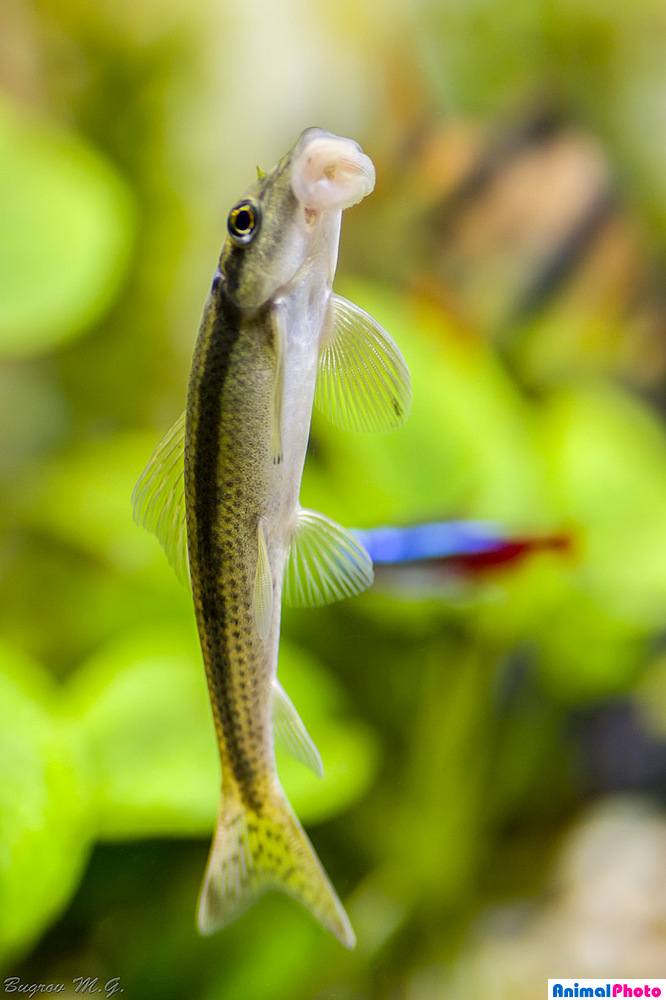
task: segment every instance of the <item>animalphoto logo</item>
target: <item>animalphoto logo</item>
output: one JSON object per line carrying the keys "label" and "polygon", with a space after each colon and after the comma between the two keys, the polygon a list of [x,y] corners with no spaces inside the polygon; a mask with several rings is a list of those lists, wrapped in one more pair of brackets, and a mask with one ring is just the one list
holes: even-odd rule
{"label": "animalphoto logo", "polygon": [[548,996],[549,1000],[557,998],[591,998],[595,997],[612,998],[637,998],[666,996],[666,979],[641,979],[613,980],[591,979],[548,979]]}

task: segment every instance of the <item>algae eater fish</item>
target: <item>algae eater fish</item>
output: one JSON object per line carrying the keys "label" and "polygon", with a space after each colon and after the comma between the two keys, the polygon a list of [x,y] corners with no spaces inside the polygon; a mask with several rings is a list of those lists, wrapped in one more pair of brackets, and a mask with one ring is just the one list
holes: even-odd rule
{"label": "algae eater fish", "polygon": [[186,410],[155,451],[133,494],[135,519],[156,533],[176,570],[185,577],[188,565],[221,762],[222,793],[217,826],[199,901],[198,927],[206,935],[230,923],[269,888],[278,889],[297,899],[348,948],[356,943],[349,920],[309,841],[289,805],[276,775],[273,732],[293,754],[320,773],[322,762],[291,701],[276,680],[282,591],[289,603],[315,605],[359,592],[372,581],[372,560],[352,535],[325,515],[299,506],[299,493],[314,402],[333,422],[346,429],[387,431],[403,423],[412,401],[409,374],[400,352],[388,334],[366,312],[332,292],[342,211],[363,199],[374,188],[374,165],[355,142],[311,127],[272,171],[260,177],[228,213],[228,232],[203,315],[191,369]]}

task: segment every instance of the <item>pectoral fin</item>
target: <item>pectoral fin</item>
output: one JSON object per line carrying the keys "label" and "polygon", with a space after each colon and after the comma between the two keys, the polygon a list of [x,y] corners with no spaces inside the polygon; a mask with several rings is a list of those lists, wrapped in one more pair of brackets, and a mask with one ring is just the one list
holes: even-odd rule
{"label": "pectoral fin", "polygon": [[284,579],[284,595],[287,603],[293,606],[315,606],[328,603],[357,593],[371,585],[373,577],[372,563],[366,551],[351,533],[326,516],[318,512],[302,508],[298,512],[297,524],[292,539]]}
{"label": "pectoral fin", "polygon": [[273,604],[273,586],[272,575],[268,551],[263,525],[260,521],[257,527],[257,541],[258,545],[257,560],[254,588],[254,616],[258,634],[261,639],[265,640],[269,635],[272,618]]}
{"label": "pectoral fin", "polygon": [[400,351],[388,333],[364,310],[334,293],[330,300],[326,327],[322,342],[314,404],[335,424],[345,430],[385,432],[401,426],[409,412],[412,397],[409,371]]}
{"label": "pectoral fin", "polygon": [[135,521],[155,534],[164,548],[169,562],[182,582],[186,582],[188,575],[188,565],[184,489],[184,459],[185,413],[183,413],[158,445],[141,475],[132,493],[133,513]]}
{"label": "pectoral fin", "polygon": [[273,722],[275,736],[285,751],[295,760],[303,764],[311,770],[319,777],[323,777],[323,766],[320,755],[291,700],[279,682],[276,678],[273,682]]}

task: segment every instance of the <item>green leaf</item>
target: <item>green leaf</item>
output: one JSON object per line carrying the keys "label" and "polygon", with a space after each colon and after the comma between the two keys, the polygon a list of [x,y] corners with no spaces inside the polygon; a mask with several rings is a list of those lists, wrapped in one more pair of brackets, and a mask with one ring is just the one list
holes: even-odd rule
{"label": "green leaf", "polygon": [[111,164],[79,138],[36,119],[32,119],[3,101],[0,105],[0,226],[3,236],[0,246],[0,357],[21,357],[49,350],[81,334],[99,319],[116,295],[128,264],[133,228],[133,206],[126,186]]}
{"label": "green leaf", "polygon": [[88,811],[89,789],[85,767],[75,731],[57,714],[55,694],[47,676],[34,664],[17,651],[2,643],[0,647],[0,702],[3,708],[3,722],[0,728],[0,801],[2,805],[2,821],[0,825],[0,955],[15,955],[29,946],[65,906],[78,884],[91,844],[91,830]]}
{"label": "green leaf", "polygon": [[550,463],[551,474],[550,491],[560,499],[565,518],[581,528],[581,584],[589,590],[592,599],[606,609],[604,613],[635,627],[650,628],[663,626],[666,603],[666,562],[662,556],[666,548],[666,434],[662,425],[642,404],[616,389],[590,384],[583,388],[574,388],[554,393],[543,413],[543,451]]}
{"label": "green leaf", "polygon": [[171,579],[173,573],[157,540],[133,521],[131,499],[132,490],[155,444],[155,435],[138,434],[89,439],[41,466],[38,475],[27,483],[21,493],[23,518],[29,523],[49,532],[61,540],[94,554],[121,571],[136,573],[144,568],[157,566],[162,575]]}
{"label": "green leaf", "polygon": [[[196,634],[154,626],[128,634],[101,651],[81,669],[71,684],[69,708],[73,717],[80,719],[81,736],[89,752],[97,796],[96,808],[100,837],[113,839],[144,836],[209,834],[215,822],[220,783],[215,736]],[[374,774],[377,758],[375,742],[365,728],[341,715],[338,688],[323,668],[289,645],[282,644],[280,675],[322,754],[326,776],[320,780],[288,757],[280,758],[279,768],[286,792],[303,822],[325,819],[345,809],[366,790]]]}
{"label": "green leaf", "polygon": [[156,627],[131,633],[105,647],[79,670],[69,689],[69,709],[73,718],[80,719],[81,737],[87,747],[96,790],[96,816],[100,838],[113,838],[198,834],[212,829],[216,813],[219,779],[214,732],[206,691],[205,678],[194,635]]}

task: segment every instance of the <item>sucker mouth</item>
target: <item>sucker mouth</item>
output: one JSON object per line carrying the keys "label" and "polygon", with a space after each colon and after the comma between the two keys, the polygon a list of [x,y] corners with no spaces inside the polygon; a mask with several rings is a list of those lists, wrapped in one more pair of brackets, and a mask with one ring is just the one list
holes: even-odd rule
{"label": "sucker mouth", "polygon": [[341,211],[359,202],[373,190],[375,182],[375,172],[373,163],[352,140],[336,136],[319,129],[309,129],[303,135],[292,165],[291,183],[294,193],[308,211]]}

